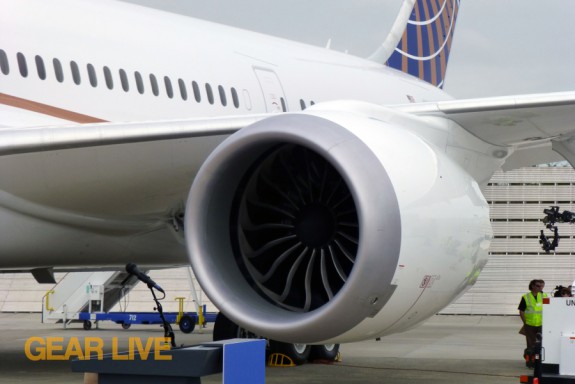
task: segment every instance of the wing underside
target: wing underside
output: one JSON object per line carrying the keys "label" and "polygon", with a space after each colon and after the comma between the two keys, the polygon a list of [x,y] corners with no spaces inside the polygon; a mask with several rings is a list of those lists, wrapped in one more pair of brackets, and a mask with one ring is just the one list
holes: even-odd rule
{"label": "wing underside", "polygon": [[451,120],[482,140],[493,145],[509,147],[513,152],[504,165],[504,170],[560,160],[559,154],[573,165],[575,161],[575,92],[556,93],[474,99],[448,101],[403,105],[394,107],[408,113],[420,115],[440,116]]}
{"label": "wing underside", "polygon": [[[246,117],[163,122],[131,123],[105,123],[48,127],[0,129],[0,172],[3,176],[0,182],[0,238],[2,253],[11,256],[0,260],[0,270],[25,270],[30,268],[105,267],[121,265],[128,259],[143,265],[183,264],[187,261],[181,231],[183,208],[195,174],[214,148],[229,135],[246,125],[258,120],[257,116]],[[45,257],[48,248],[50,255]]]}

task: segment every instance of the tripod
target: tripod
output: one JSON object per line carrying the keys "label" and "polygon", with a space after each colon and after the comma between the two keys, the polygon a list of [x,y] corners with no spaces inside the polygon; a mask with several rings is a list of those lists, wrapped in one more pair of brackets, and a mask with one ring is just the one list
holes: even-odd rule
{"label": "tripod", "polygon": [[[157,310],[159,314],[163,324],[164,332],[164,337],[169,338],[172,348],[176,347],[175,339],[175,335],[170,323],[166,319],[164,315],[162,306],[159,300],[156,296],[153,285],[149,283],[147,285],[151,292],[152,292],[153,298],[156,304],[155,310]],[[164,296],[165,298],[165,293]]]}

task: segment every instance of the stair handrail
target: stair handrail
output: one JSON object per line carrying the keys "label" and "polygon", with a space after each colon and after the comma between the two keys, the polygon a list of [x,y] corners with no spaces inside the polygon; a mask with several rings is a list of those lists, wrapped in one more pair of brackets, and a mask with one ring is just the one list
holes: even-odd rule
{"label": "stair handrail", "polygon": [[50,294],[54,294],[56,292],[52,289],[46,292],[42,298],[42,302],[43,302],[46,309],[47,310],[51,312],[55,311],[54,310],[54,308],[50,306],[49,302],[49,298]]}

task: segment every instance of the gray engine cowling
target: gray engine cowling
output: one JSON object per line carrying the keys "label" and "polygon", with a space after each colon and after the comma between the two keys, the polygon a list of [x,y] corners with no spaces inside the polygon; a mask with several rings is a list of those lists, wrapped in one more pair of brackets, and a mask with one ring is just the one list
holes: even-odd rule
{"label": "gray engine cowling", "polygon": [[303,114],[286,114],[270,118],[243,129],[221,144],[208,159],[197,175],[188,199],[185,227],[189,253],[194,271],[203,288],[217,307],[236,323],[258,334],[278,340],[313,343],[333,338],[378,312],[394,290],[390,283],[399,257],[400,239],[400,215],[394,189],[380,161],[360,139],[344,127],[320,117]]}

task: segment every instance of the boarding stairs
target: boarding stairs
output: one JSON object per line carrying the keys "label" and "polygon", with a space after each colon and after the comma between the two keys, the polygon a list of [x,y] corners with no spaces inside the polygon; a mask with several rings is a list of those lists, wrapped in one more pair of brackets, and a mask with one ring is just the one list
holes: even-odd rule
{"label": "boarding stairs", "polygon": [[107,312],[119,302],[138,282],[137,278],[122,271],[99,271],[95,272],[69,272],[50,290],[44,296],[42,302],[42,323],[62,323],[66,327],[70,322],[79,320],[79,313],[84,311],[93,312]]}

